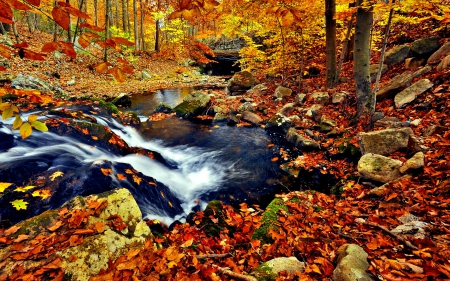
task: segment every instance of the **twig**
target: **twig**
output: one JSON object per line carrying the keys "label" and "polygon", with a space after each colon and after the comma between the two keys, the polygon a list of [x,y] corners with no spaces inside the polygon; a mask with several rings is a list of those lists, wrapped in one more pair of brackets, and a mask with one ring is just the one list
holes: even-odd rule
{"label": "twig", "polygon": [[365,220],[360,218],[356,218],[358,219],[355,219],[355,222],[378,228],[384,231],[390,235],[395,238],[408,247],[414,250],[417,250],[418,248],[412,244],[412,243],[401,236],[395,233],[394,233],[385,227],[372,222],[368,222]]}
{"label": "twig", "polygon": [[211,265],[214,267],[218,269],[219,271],[220,272],[233,278],[234,278],[246,281],[257,281],[259,280],[254,277],[249,275],[239,274],[241,273],[236,273],[230,270],[220,267],[216,265]]}
{"label": "twig", "polygon": [[223,258],[230,257],[233,255],[230,253],[227,253],[223,254],[211,254],[197,255],[196,258],[199,259],[216,258]]}

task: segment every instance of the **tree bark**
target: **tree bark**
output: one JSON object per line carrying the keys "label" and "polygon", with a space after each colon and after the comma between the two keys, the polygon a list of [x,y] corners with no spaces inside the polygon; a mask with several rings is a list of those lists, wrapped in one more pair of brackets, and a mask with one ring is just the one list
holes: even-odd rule
{"label": "tree bark", "polygon": [[145,0],[141,0],[141,12],[140,23],[141,21],[140,30],[141,46],[141,50],[145,50],[145,23],[144,25],[145,17],[145,13],[144,13],[146,2]]}
{"label": "tree bark", "polygon": [[118,0],[114,0],[115,12],[115,26],[118,27],[119,27],[120,18],[119,13],[119,7]]}
{"label": "tree bark", "polygon": [[5,28],[3,24],[3,23],[0,22],[0,30],[3,36],[4,35],[7,33]]}
{"label": "tree bark", "polygon": [[[159,52],[160,50],[160,19],[157,19],[155,23],[155,48],[154,48],[156,52]],[[159,12],[160,8],[160,0],[157,0],[157,12]]]}
{"label": "tree bark", "polygon": [[[56,22],[56,20],[54,24],[53,37],[53,41],[55,42],[57,41],[58,25]],[[56,3],[59,1],[55,0],[54,1],[54,6],[55,8],[58,4]]]}
{"label": "tree bark", "polygon": [[134,32],[135,46],[135,50],[139,50],[139,40],[138,23],[138,17],[137,4],[137,0],[133,0],[133,4],[134,22]]}
{"label": "tree bark", "polygon": [[336,21],[335,17],[336,9],[336,0],[325,0],[325,9],[326,31],[326,84],[327,88],[332,88],[335,86],[336,68]]}
{"label": "tree bark", "polygon": [[126,2],[126,16],[128,27],[128,31],[131,35],[132,28],[130,18],[130,13],[128,11],[130,10],[130,6],[129,2],[130,2],[129,0],[125,0]]}
{"label": "tree bark", "polygon": [[[67,31],[67,42],[72,42],[71,37],[72,39],[71,28],[71,18],[69,14],[69,27]],[[69,4],[70,4],[70,0],[66,0],[66,3]]]}
{"label": "tree bark", "polygon": [[94,22],[95,26],[98,26],[98,0],[94,0]]}
{"label": "tree bark", "polygon": [[35,16],[37,15],[29,11],[27,11],[27,20],[28,28],[30,33],[33,33],[35,29]]}
{"label": "tree bark", "polygon": [[337,85],[339,80],[340,74],[342,68],[343,62],[345,58],[350,39],[350,34],[353,27],[353,23],[354,15],[353,13],[352,16],[348,24],[346,36],[342,50],[340,58],[338,65],[337,71],[335,76],[334,85]]}
{"label": "tree bark", "polygon": [[[105,40],[109,38],[110,36],[110,32],[109,28],[110,24],[110,16],[109,14],[110,10],[111,0],[105,0],[105,38],[106,36]],[[108,48],[105,48],[104,53],[104,60],[106,63],[107,59],[107,52]]]}
{"label": "tree bark", "polygon": [[363,6],[368,0],[357,0],[357,9],[355,33],[354,58],[354,69],[355,85],[357,105],[357,118],[364,119],[369,123],[371,123],[369,119],[372,106],[372,95],[370,73],[370,32],[373,21],[373,15],[372,8]]}
{"label": "tree bark", "polygon": [[122,3],[122,28],[124,32],[126,32],[128,31],[127,26],[128,28],[127,21],[127,8],[125,0],[122,0],[121,5]]}

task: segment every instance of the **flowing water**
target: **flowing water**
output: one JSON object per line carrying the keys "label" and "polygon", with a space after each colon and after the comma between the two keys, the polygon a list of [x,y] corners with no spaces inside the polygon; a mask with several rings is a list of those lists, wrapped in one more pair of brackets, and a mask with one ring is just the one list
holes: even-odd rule
{"label": "flowing water", "polygon": [[[160,121],[150,122],[147,117],[153,108],[160,102],[173,106],[179,103],[190,89],[179,89],[135,96],[131,108],[139,113],[142,123],[139,130],[129,126],[124,126],[109,116],[91,115],[101,124],[109,128],[130,146],[156,152],[162,159],[156,160],[140,154],[132,153],[121,153],[105,146],[98,145],[89,138],[77,135],[35,132],[26,140],[22,140],[18,132],[10,129],[12,120],[3,121],[4,126],[0,128],[0,138],[14,140],[5,150],[0,147],[0,182],[12,182],[19,186],[38,181],[40,176],[47,177],[46,184],[57,185],[51,198],[41,201],[39,209],[15,211],[22,215],[10,217],[14,212],[1,211],[11,207],[7,200],[14,199],[14,192],[9,192],[7,196],[0,197],[0,220],[8,219],[14,221],[29,217],[50,208],[57,208],[66,200],[77,195],[87,195],[121,187],[127,187],[136,199],[145,217],[152,219],[158,219],[169,224],[175,220],[182,219],[193,210],[203,209],[207,202],[217,198],[229,203],[247,202],[252,203],[265,203],[272,198],[279,174],[278,165],[270,161],[277,147],[269,147],[270,139],[264,129],[229,127],[223,123],[218,126],[199,124],[177,118],[173,116]],[[158,189],[148,184],[137,184],[130,179],[126,181],[120,180],[114,175],[131,167],[146,182],[155,182],[164,189]],[[48,181],[48,177],[56,171],[64,171],[67,179]],[[107,177],[98,172],[97,166],[110,168],[115,172]]]}

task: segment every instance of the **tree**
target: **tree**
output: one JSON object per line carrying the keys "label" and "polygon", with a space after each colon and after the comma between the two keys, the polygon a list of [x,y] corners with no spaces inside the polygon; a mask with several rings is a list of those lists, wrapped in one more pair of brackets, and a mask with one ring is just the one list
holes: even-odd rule
{"label": "tree", "polygon": [[134,22],[134,32],[135,46],[135,50],[139,50],[139,38],[138,21],[138,15],[137,4],[137,0],[133,0],[133,4]]}
{"label": "tree", "polygon": [[333,88],[336,74],[337,73],[336,68],[336,21],[335,17],[336,9],[336,0],[325,0],[325,10],[326,32],[326,86],[329,88]]}
{"label": "tree", "polygon": [[357,118],[364,119],[368,122],[370,122],[369,118],[373,107],[372,102],[373,101],[372,96],[370,72],[370,32],[373,21],[373,8],[369,6],[367,0],[357,0],[357,8],[355,34],[354,57],[354,68],[355,88],[357,104]]}

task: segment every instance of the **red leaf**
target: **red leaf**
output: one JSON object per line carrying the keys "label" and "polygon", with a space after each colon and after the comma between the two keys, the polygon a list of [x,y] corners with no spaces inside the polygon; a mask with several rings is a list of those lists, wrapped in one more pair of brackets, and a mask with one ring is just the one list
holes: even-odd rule
{"label": "red leaf", "polygon": [[86,28],[91,29],[91,30],[100,32],[104,30],[104,28],[89,24],[85,23],[83,24],[82,25],[81,23],[80,28],[84,28],[82,27]]}
{"label": "red leaf", "polygon": [[2,16],[0,16],[0,22],[8,24],[13,24],[14,22],[10,19],[6,18]]}
{"label": "red leaf", "polygon": [[[6,20],[10,20],[12,24],[13,13],[11,8],[8,4],[1,1],[0,2],[0,17],[5,19]],[[7,23],[1,19],[0,20],[1,21]]]}
{"label": "red leaf", "polygon": [[68,12],[70,14],[76,17],[87,19],[91,18],[89,16],[89,15],[75,8],[71,7],[65,7],[64,10]]}
{"label": "red leaf", "polygon": [[68,42],[60,42],[60,46],[62,50],[62,52],[66,54],[68,56],[75,59],[77,54],[73,47],[73,44]]}
{"label": "red leaf", "polygon": [[69,29],[70,21],[69,14],[60,7],[58,6],[57,6],[53,8],[52,12],[52,16],[56,23],[58,23],[64,30],[68,30]]}
{"label": "red leaf", "polygon": [[4,0],[4,2],[7,2],[11,8],[15,9],[20,10],[26,11],[31,10],[31,7],[23,3],[16,0]]}
{"label": "red leaf", "polygon": [[5,71],[8,69],[2,66],[0,66],[0,71]]}
{"label": "red leaf", "polygon": [[125,82],[126,80],[126,78],[124,74],[119,68],[115,67],[113,67],[107,71],[107,73],[112,74],[117,81],[121,83]]}
{"label": "red leaf", "polygon": [[65,7],[71,7],[70,3],[62,2],[63,1],[59,1],[56,3],[60,6]]}
{"label": "red leaf", "polygon": [[101,36],[91,32],[86,32],[82,35],[85,35],[92,38],[97,38],[95,39],[101,38]]}
{"label": "red leaf", "polygon": [[134,72],[133,66],[132,68],[130,65],[122,65],[120,68],[120,70],[124,73],[131,74],[135,73]]}
{"label": "red leaf", "polygon": [[44,58],[43,54],[39,53],[29,50],[25,49],[24,51],[25,55],[24,57],[29,59],[32,60],[38,60],[43,61],[45,60],[45,56]]}
{"label": "red leaf", "polygon": [[49,53],[55,51],[59,48],[59,43],[57,42],[51,42],[44,44],[44,45],[41,50],[43,52],[47,52]]}
{"label": "red leaf", "polygon": [[29,45],[28,44],[26,41],[21,42],[23,43],[17,44],[12,45],[17,48],[28,48]]}
{"label": "red leaf", "polygon": [[41,6],[40,5],[40,0],[25,0],[32,5],[33,5],[37,7]]}

